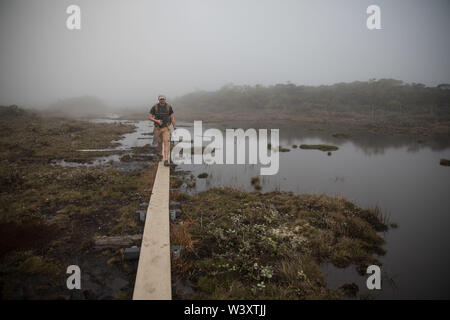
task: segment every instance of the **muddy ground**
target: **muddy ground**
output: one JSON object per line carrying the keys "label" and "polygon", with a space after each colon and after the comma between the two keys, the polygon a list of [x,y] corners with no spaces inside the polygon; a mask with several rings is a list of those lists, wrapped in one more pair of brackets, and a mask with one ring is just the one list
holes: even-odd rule
{"label": "muddy ground", "polygon": [[[61,118],[46,118],[15,107],[0,107],[0,299],[131,299],[137,267],[137,261],[124,261],[122,249],[96,250],[94,244],[96,238],[102,236],[141,234],[144,226],[136,217],[136,210],[142,209],[140,204],[149,200],[155,172],[154,161],[154,148],[148,145],[127,152],[126,162],[110,161],[105,165],[93,165],[96,159],[113,155],[123,157],[123,151],[113,149],[121,135],[135,131],[134,125],[118,123],[94,123]],[[66,284],[67,277],[66,270],[69,265],[78,265],[81,269],[81,290],[68,290]],[[98,149],[107,151],[85,152],[76,151],[84,149]],[[67,163],[72,165],[57,165]]]}

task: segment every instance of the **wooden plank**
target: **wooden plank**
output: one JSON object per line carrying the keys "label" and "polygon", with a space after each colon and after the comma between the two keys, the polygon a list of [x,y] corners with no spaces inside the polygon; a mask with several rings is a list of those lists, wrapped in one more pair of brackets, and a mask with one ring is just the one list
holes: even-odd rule
{"label": "wooden plank", "polygon": [[118,248],[129,247],[136,244],[143,239],[141,234],[136,234],[138,235],[115,236],[106,237],[106,236],[96,238],[95,241],[94,248],[98,250],[100,250],[110,248]]}
{"label": "wooden plank", "polygon": [[133,296],[133,300],[172,300],[171,279],[170,239],[169,204],[169,185],[170,167],[165,167],[161,160],[158,165],[157,171],[147,212],[142,242],[138,267]]}

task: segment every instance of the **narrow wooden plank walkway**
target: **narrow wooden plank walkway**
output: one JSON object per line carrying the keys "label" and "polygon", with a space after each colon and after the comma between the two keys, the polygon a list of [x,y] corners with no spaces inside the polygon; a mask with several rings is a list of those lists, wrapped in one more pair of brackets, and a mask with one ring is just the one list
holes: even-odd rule
{"label": "narrow wooden plank walkway", "polygon": [[135,284],[133,296],[133,300],[172,300],[171,279],[170,238],[169,197],[169,187],[170,167],[165,167],[161,160],[158,165],[157,171],[147,212],[145,223]]}

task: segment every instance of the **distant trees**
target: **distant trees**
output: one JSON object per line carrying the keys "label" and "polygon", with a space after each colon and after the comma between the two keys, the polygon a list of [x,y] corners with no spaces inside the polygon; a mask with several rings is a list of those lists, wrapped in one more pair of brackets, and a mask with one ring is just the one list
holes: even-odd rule
{"label": "distant trees", "polygon": [[0,118],[4,119],[6,118],[19,116],[24,114],[26,112],[21,108],[20,108],[16,105],[12,105],[10,106],[0,106]]}
{"label": "distant trees", "polygon": [[47,111],[65,116],[76,117],[89,117],[103,115],[109,112],[108,108],[100,99],[94,96],[79,96],[81,97],[76,97],[59,100],[51,105],[49,107]]}
{"label": "distant trees", "polygon": [[235,112],[251,111],[266,112],[272,110],[279,112],[287,111],[292,112],[312,113],[317,112],[360,113],[371,116],[394,114],[407,114],[411,115],[430,114],[443,120],[450,120],[450,89],[446,83],[436,87],[428,87],[420,83],[409,84],[399,80],[391,79],[372,79],[366,82],[358,81],[347,83],[337,83],[333,85],[311,86],[298,86],[291,83],[273,85],[266,87],[261,85],[249,86],[241,86],[228,83],[216,92],[199,91],[190,93],[175,100],[178,109],[189,108],[189,110],[206,112],[210,111]]}

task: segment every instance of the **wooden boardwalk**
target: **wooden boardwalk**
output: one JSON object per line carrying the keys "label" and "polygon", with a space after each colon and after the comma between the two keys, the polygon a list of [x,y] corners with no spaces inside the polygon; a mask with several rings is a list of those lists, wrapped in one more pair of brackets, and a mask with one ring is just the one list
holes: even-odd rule
{"label": "wooden boardwalk", "polygon": [[147,212],[140,252],[140,255],[133,296],[133,300],[172,300],[171,278],[170,228],[169,207],[169,187],[170,167],[165,167],[161,160],[158,165],[157,171]]}

